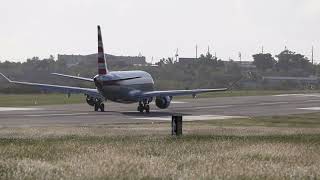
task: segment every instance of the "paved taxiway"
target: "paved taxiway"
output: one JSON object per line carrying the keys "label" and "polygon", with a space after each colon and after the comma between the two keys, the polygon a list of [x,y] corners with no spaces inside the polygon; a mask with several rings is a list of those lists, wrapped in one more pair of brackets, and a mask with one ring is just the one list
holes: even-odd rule
{"label": "paved taxiway", "polygon": [[86,104],[66,105],[59,105],[24,108],[0,108],[0,127],[27,127],[38,126],[67,125],[96,125],[107,124],[130,123],[168,121],[170,116],[175,113],[179,113],[184,115],[184,120],[198,120],[221,119],[258,116],[283,115],[308,113],[313,112],[320,112],[320,94],[296,94],[292,95],[263,96],[241,97],[231,97],[200,99],[180,99],[174,100],[170,107],[165,110],[160,110],[151,103],[152,112],[149,114],[142,114],[136,111],[137,104],[129,104],[131,105],[112,103],[106,103],[106,112],[93,112],[91,107]]}

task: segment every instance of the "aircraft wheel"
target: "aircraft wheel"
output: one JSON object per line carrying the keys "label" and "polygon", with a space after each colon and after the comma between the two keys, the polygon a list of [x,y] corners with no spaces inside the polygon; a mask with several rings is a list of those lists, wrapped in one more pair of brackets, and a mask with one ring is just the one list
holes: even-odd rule
{"label": "aircraft wheel", "polygon": [[144,110],[142,106],[138,106],[137,110],[141,113],[143,113]]}
{"label": "aircraft wheel", "polygon": [[105,106],[102,102],[100,105],[100,109],[102,113],[103,112],[106,110],[104,110]]}
{"label": "aircraft wheel", "polygon": [[98,104],[94,104],[94,110],[96,113],[99,109],[99,105]]}
{"label": "aircraft wheel", "polygon": [[150,107],[147,103],[147,105],[144,106],[146,107],[144,107],[146,111],[146,113],[150,113]]}

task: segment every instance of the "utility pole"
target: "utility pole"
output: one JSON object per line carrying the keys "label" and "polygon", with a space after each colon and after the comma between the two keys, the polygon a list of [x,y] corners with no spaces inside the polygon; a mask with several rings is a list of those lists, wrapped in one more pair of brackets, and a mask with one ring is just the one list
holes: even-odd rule
{"label": "utility pole", "polygon": [[198,58],[198,45],[196,45],[196,61]]}
{"label": "utility pole", "polygon": [[312,62],[312,66],[314,63],[314,46],[312,46],[312,54],[311,58]]}
{"label": "utility pole", "polygon": [[317,67],[316,69],[313,65],[314,65],[314,46],[312,46],[312,50],[311,55],[312,67],[313,75],[317,75],[318,74],[317,70],[319,69]]}
{"label": "utility pole", "polygon": [[240,64],[242,63],[242,56],[241,52],[239,52],[239,56]]}
{"label": "utility pole", "polygon": [[176,62],[178,62],[179,53],[179,49],[177,48],[175,56],[176,58]]}

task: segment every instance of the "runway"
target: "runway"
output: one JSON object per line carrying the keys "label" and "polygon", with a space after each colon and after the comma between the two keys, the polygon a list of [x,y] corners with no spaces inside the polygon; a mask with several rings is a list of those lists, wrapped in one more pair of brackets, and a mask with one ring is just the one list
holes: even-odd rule
{"label": "runway", "polygon": [[185,121],[195,121],[221,119],[239,118],[259,116],[287,115],[294,114],[299,114],[315,112],[320,112],[320,94],[295,94],[291,95],[262,96],[240,97],[235,97],[187,99],[180,99],[174,100],[169,108],[165,110],[160,110],[153,104],[150,105],[152,110],[150,114],[142,114],[136,111],[138,104],[122,104],[106,102],[106,112],[93,112],[93,108],[86,104],[64,105],[59,105],[32,107],[11,108],[0,107],[0,127],[23,127],[46,126],[77,126],[98,125],[111,124],[134,123],[148,123],[169,121],[172,114],[182,114]]}

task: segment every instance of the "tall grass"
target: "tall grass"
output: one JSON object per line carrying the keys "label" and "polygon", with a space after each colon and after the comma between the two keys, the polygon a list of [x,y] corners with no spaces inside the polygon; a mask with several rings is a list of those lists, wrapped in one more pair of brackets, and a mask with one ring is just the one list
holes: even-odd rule
{"label": "tall grass", "polygon": [[207,124],[199,124],[191,123],[185,125],[185,135],[177,138],[169,136],[169,124],[160,124],[128,125],[120,126],[114,125],[98,127],[53,127],[31,128],[4,128],[0,132],[0,179],[151,179],[155,178],[164,179],[261,179],[307,179],[320,177],[320,136],[319,129],[315,128],[243,127],[218,127]]}

